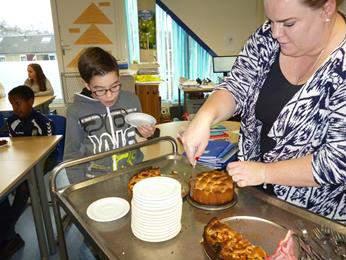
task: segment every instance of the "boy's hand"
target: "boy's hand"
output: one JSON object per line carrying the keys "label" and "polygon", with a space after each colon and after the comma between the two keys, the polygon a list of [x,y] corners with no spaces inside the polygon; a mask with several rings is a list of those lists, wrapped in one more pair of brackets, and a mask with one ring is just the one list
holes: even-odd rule
{"label": "boy's hand", "polygon": [[154,133],[156,128],[155,126],[148,125],[145,125],[137,127],[138,132],[139,132],[142,137],[147,138],[151,137]]}

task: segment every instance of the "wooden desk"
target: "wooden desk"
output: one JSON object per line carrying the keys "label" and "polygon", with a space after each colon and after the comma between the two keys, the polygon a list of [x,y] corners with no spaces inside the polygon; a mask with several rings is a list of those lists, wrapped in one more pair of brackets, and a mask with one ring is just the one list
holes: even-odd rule
{"label": "wooden desk", "polygon": [[36,136],[34,137],[1,138],[8,140],[9,144],[6,146],[0,148],[0,165],[1,169],[0,180],[0,197],[4,197],[21,183],[25,180],[27,180],[29,185],[30,195],[32,202],[32,207],[35,224],[39,245],[41,256],[43,258],[48,258],[48,253],[46,243],[46,234],[51,254],[55,252],[55,242],[52,223],[50,215],[48,203],[46,195],[46,190],[44,182],[43,164],[45,160],[58,143],[62,136]]}
{"label": "wooden desk", "polygon": [[[182,115],[185,110],[186,112],[186,103],[187,95],[193,93],[200,93],[211,92],[214,90],[215,86],[216,85],[204,85],[201,87],[189,87],[181,85],[179,85],[178,92],[178,104],[180,111],[180,115]],[[183,92],[183,96],[184,102],[182,107],[181,105],[181,90]]]}
{"label": "wooden desk", "polygon": [[[177,132],[183,131],[187,128],[189,121],[175,121],[173,122],[158,124],[156,127],[160,129],[160,136],[171,136],[177,140]],[[152,146],[141,148],[144,154],[144,160],[155,158],[159,156],[157,155],[162,155],[166,154],[171,151],[171,146],[169,143],[165,143],[161,142],[162,143],[152,145]],[[240,123],[232,121],[226,121],[219,123],[226,127],[232,143],[238,143],[239,135],[238,133],[240,128]],[[177,141],[178,145],[178,154],[182,154],[184,151],[182,144],[178,141]]]}
{"label": "wooden desk", "polygon": [[[39,97],[35,97],[33,108],[34,108],[41,111],[44,114],[48,114],[49,112],[49,104],[54,100],[55,96],[37,96]],[[13,110],[11,104],[8,99],[8,97],[3,97],[5,98],[0,98],[0,112],[10,112]]]}

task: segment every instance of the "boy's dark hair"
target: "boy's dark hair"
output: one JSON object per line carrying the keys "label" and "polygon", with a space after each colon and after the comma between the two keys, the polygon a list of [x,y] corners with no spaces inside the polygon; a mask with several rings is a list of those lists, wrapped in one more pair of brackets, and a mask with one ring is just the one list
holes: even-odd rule
{"label": "boy's dark hair", "polygon": [[85,82],[89,83],[92,77],[98,75],[102,75],[115,71],[119,77],[119,68],[116,59],[108,52],[99,47],[89,47],[82,53],[79,59],[78,64],[78,68],[80,75]]}
{"label": "boy's dark hair", "polygon": [[13,97],[17,97],[27,101],[35,98],[33,90],[29,87],[25,85],[22,85],[18,86],[9,91],[8,96],[8,98]]}

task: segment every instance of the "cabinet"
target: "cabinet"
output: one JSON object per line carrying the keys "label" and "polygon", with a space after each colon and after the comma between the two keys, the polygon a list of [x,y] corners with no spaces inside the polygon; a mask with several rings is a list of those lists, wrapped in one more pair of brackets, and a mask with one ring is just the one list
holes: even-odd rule
{"label": "cabinet", "polygon": [[152,115],[156,119],[159,124],[160,120],[161,110],[159,91],[159,83],[136,83],[135,90],[136,88],[136,94],[139,98],[141,103],[142,111],[145,113]]}

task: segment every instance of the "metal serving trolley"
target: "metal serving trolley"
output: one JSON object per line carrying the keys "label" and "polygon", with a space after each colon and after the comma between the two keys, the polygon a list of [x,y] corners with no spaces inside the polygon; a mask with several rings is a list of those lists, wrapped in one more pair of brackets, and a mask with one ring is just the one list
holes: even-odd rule
{"label": "metal serving trolley", "polygon": [[[92,202],[105,197],[120,197],[130,201],[127,186],[129,178],[141,170],[150,167],[159,167],[163,175],[168,175],[179,180],[186,187],[192,172],[191,166],[184,157],[177,153],[177,144],[172,137],[161,137],[126,147],[75,160],[66,161],[60,164],[54,169],[50,184],[55,218],[57,227],[59,247],[61,259],[68,259],[61,216],[61,208],[65,211],[102,259],[209,259],[201,243],[204,227],[213,216],[233,223],[235,229],[242,233],[246,227],[251,228],[253,242],[258,244],[271,253],[275,250],[279,241],[283,238],[288,228],[300,232],[303,227],[310,232],[315,227],[322,225],[340,233],[346,235],[346,230],[345,226],[299,208],[265,194],[255,188],[246,188],[236,189],[237,203],[232,203],[231,207],[225,208],[205,210],[194,206],[185,199],[183,205],[182,222],[182,229],[176,237],[165,242],[153,243],[141,241],[134,236],[131,230],[131,212],[122,218],[114,221],[106,222],[97,222],[89,218],[86,213],[87,208]],[[57,187],[57,176],[69,168],[97,160],[116,154],[120,154],[153,145],[160,142],[167,142],[171,144],[172,150],[166,154],[140,163],[129,168],[122,169],[79,183],[60,188]],[[199,172],[207,170],[207,168],[197,165],[194,171]],[[333,259],[337,259],[331,247],[325,251],[333,255]],[[319,246],[315,242],[311,240],[313,246]],[[285,232],[279,231],[284,228]]]}

